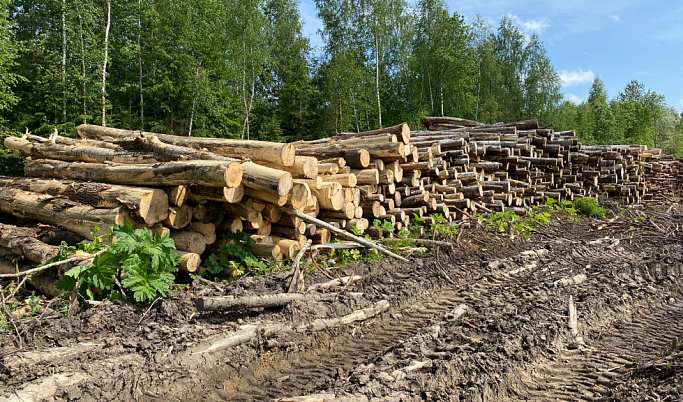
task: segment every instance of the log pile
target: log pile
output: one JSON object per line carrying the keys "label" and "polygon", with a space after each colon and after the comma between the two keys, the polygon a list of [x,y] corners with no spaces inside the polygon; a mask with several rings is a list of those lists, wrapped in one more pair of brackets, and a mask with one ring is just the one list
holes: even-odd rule
{"label": "log pile", "polygon": [[[244,231],[257,242],[250,250],[259,257],[293,258],[309,238],[315,244],[327,244],[340,230],[377,235],[374,220],[389,221],[399,230],[406,228],[417,215],[422,223],[431,223],[435,213],[452,223],[478,214],[510,210],[518,213],[552,198],[560,201],[583,197],[614,197],[621,203],[661,202],[681,188],[683,168],[681,161],[644,146],[584,146],[573,131],[558,132],[540,127],[537,120],[491,125],[455,118],[428,118],[424,120],[428,131],[411,131],[406,123],[362,133],[342,133],[334,137],[291,144],[207,138],[182,137],[88,125],[77,127],[81,140],[54,135],[50,139],[29,135],[7,138],[4,146],[28,158],[24,178],[0,178],[0,215],[11,216],[12,230],[23,234],[21,226],[46,228],[46,224],[90,239],[96,226],[105,231],[126,220],[161,233],[169,233],[183,259],[183,270],[194,273],[207,255],[226,242],[223,233]],[[40,259],[0,235],[0,251],[16,254],[40,264],[55,250],[53,246],[39,248]]]}

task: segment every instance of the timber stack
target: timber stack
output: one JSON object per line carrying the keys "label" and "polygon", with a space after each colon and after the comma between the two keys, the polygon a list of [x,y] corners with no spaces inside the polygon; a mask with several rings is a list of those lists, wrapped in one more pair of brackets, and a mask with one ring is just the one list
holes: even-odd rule
{"label": "timber stack", "polygon": [[[583,197],[614,197],[622,203],[660,202],[673,192],[681,189],[683,167],[681,161],[644,146],[588,146],[581,143],[573,131],[558,132],[540,127],[537,120],[491,125],[458,118],[425,117],[426,131],[411,131],[406,123],[362,133],[343,133],[331,138],[288,144],[227,139],[184,137],[87,125],[78,126],[79,140],[55,135],[48,139],[30,134],[5,139],[5,147],[28,157],[24,178],[0,178],[0,214],[6,217],[0,238],[0,254],[17,255],[40,265],[56,254],[60,240],[79,238],[91,239],[96,226],[104,232],[127,220],[136,226],[171,235],[183,260],[181,269],[194,273],[204,258],[226,242],[224,233],[241,231],[250,235],[257,243],[250,249],[256,256],[293,258],[308,239],[317,244],[331,242],[334,228],[359,233],[379,234],[372,222],[389,221],[400,231],[412,223],[433,223],[435,213],[451,223],[479,214],[509,210],[520,213],[551,198],[560,201]],[[318,217],[318,225],[305,217]]]}

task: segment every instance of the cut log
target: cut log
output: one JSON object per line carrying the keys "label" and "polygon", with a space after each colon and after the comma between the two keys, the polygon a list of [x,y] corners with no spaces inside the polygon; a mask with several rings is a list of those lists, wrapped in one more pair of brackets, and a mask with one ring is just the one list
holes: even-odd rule
{"label": "cut log", "polygon": [[167,219],[163,221],[164,226],[174,229],[181,229],[189,225],[192,219],[192,208],[186,204],[181,207],[170,207]]}
{"label": "cut log", "polygon": [[168,198],[163,190],[140,187],[107,184],[77,181],[28,178],[16,178],[0,177],[0,187],[20,189],[20,190],[62,197],[78,202],[96,207],[110,208],[123,204],[143,219],[146,223],[151,225],[166,218],[168,213]]}
{"label": "cut log", "polygon": [[271,258],[275,258],[281,256],[280,246],[273,244],[262,244],[264,243],[258,244],[258,243],[248,247],[253,254],[258,257]]}
{"label": "cut log", "polygon": [[264,166],[282,170],[291,173],[293,177],[314,179],[319,174],[318,162],[317,158],[309,156],[296,156],[293,166],[282,166],[281,164],[265,162],[259,162],[259,164]]}
{"label": "cut log", "polygon": [[200,203],[204,203],[209,201],[220,202],[237,203],[241,201],[244,195],[245,190],[243,185],[241,185],[233,188],[223,187],[213,187],[193,186],[189,188],[188,193],[190,198],[194,201]]}
{"label": "cut log", "polygon": [[33,228],[18,227],[0,223],[0,246],[26,259],[40,264],[44,264],[50,259],[58,254],[59,247],[46,244],[37,238],[41,229]]}
{"label": "cut log", "polygon": [[261,161],[275,163],[285,166],[293,166],[295,157],[293,144],[289,144],[258,141],[239,140],[215,138],[185,137],[128,130],[122,130],[106,127],[91,125],[80,125],[77,129],[79,135],[84,138],[93,138],[97,139],[112,138],[147,137],[155,136],[164,143],[198,149],[205,149],[219,155],[241,159],[250,159],[257,162]]}
{"label": "cut log", "polygon": [[179,269],[184,272],[193,273],[197,271],[201,263],[201,258],[198,254],[181,251],[175,251],[180,255],[181,259],[180,266],[179,264]]}
{"label": "cut log", "polygon": [[68,162],[49,160],[36,160],[26,165],[24,171],[27,176],[36,177],[64,178],[93,181],[105,183],[156,186],[199,185],[215,187],[238,187],[242,180],[242,169],[239,163],[233,162],[229,163],[217,161],[202,161],[168,162],[151,165],[111,164]]}
{"label": "cut log", "polygon": [[5,147],[10,149],[17,154],[30,157],[34,159],[53,159],[67,161],[75,161],[101,163],[108,162],[127,164],[155,163],[159,161],[152,156],[143,154],[134,154],[122,149],[115,150],[102,148],[54,144],[47,142],[41,144],[37,144],[23,138],[13,137],[7,137],[4,142]]}
{"label": "cut log", "polygon": [[189,230],[181,230],[179,231],[171,231],[170,237],[174,240],[176,249],[200,255],[204,252],[206,245],[204,236],[199,233]]}
{"label": "cut log", "polygon": [[170,205],[177,206],[181,206],[185,204],[190,197],[189,187],[185,185],[179,185],[181,186],[176,186],[171,189],[167,191],[169,202]]}
{"label": "cut log", "polygon": [[284,197],[288,195],[293,185],[293,181],[291,173],[284,171],[263,166],[250,162],[246,162],[241,165],[243,174],[242,177],[242,182],[245,187],[256,190],[275,191],[280,197]]}
{"label": "cut log", "polygon": [[123,223],[125,220],[134,221],[125,207],[120,207],[109,209],[99,209],[72,201],[45,195],[8,188],[0,187],[0,211],[19,217],[23,217],[40,222],[58,226],[76,233],[89,239],[93,239],[92,233],[98,226],[101,230],[99,234],[106,234],[114,225]]}

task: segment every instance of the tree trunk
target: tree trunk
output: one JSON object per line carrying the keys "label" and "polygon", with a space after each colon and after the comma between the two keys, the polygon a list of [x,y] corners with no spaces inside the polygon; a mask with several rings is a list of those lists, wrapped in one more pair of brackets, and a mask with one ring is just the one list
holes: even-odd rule
{"label": "tree trunk", "polygon": [[199,149],[205,149],[211,152],[222,156],[243,159],[249,159],[256,162],[262,161],[279,164],[283,166],[293,166],[295,159],[294,144],[289,144],[260,141],[250,141],[216,138],[184,137],[171,135],[151,133],[131,130],[124,130],[88,125],[80,125],[77,132],[81,137],[94,139],[103,138],[128,138],[141,136],[145,137],[156,136],[163,143]]}
{"label": "tree trunk", "polygon": [[61,62],[62,86],[63,94],[62,103],[63,123],[67,122],[67,104],[66,73],[66,47],[67,43],[66,38],[66,0],[62,0],[62,13],[61,17],[62,23],[62,58]]}
{"label": "tree trunk", "polygon": [[107,73],[108,53],[109,37],[109,33],[111,22],[111,0],[107,0],[107,20],[105,32],[104,47],[104,56],[102,74],[102,126],[106,126],[106,77]]}
{"label": "tree trunk", "polygon": [[136,164],[124,164],[75,163],[50,160],[37,160],[26,165],[24,172],[27,176],[34,177],[64,178],[93,181],[105,183],[151,186],[199,185],[213,187],[238,187],[242,180],[242,170],[238,162],[227,163],[218,161],[191,161],[159,163],[154,165]]}
{"label": "tree trunk", "polygon": [[142,30],[141,11],[141,0],[138,0],[138,30],[137,43],[138,47],[139,75],[139,86],[140,108],[140,113],[141,121],[140,128],[144,130],[144,108],[143,85],[143,67],[142,58],[141,35]]}
{"label": "tree trunk", "polygon": [[129,208],[142,218],[149,226],[166,218],[168,214],[168,197],[163,190],[150,188],[75,181],[28,178],[6,178],[0,177],[0,185],[6,188],[12,188],[55,196],[64,197],[74,201],[95,207],[108,208],[122,204]]}
{"label": "tree trunk", "polygon": [[125,208],[121,207],[110,209],[97,209],[90,206],[59,198],[3,187],[0,191],[0,210],[11,215],[57,226],[74,232],[92,240],[92,233],[96,227],[101,228],[100,235],[108,232],[114,225],[122,223],[126,220],[134,221]]}

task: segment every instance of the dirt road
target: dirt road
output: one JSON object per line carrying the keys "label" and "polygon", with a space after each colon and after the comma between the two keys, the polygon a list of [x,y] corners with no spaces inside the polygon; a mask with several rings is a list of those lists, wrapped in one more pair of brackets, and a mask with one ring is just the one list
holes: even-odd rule
{"label": "dirt road", "polygon": [[[347,267],[339,273],[364,277],[331,300],[294,303],[285,308],[227,314],[197,314],[191,300],[201,289],[186,290],[146,311],[122,304],[109,304],[90,309],[79,318],[43,319],[34,323],[24,340],[26,349],[4,356],[0,392],[8,401],[32,387],[39,390],[53,384],[55,400],[387,400],[655,400],[678,399],[683,331],[683,237],[647,231],[623,233],[588,222],[570,226],[552,225],[529,241],[511,240],[476,231],[451,249],[406,263],[384,260],[372,266]],[[272,334],[261,332],[251,342],[210,352],[210,347],[249,325],[280,323],[291,330]],[[282,291],[288,281],[281,275],[242,281],[215,293],[258,294]],[[316,319],[339,317],[388,302],[389,309],[371,318],[335,328],[315,327]],[[49,359],[29,360],[28,350],[37,348],[54,352]],[[325,280],[319,275],[312,275],[308,282]],[[12,341],[11,334],[4,334],[2,341]]]}

